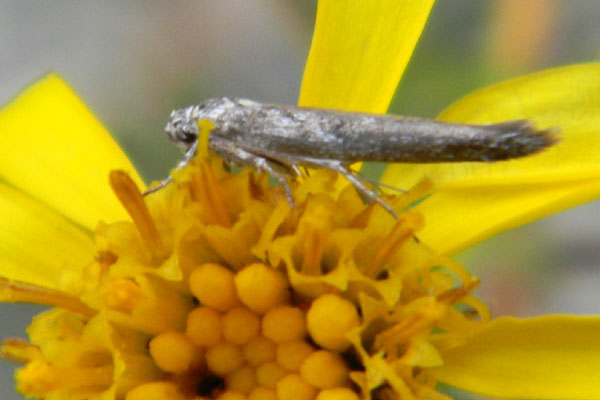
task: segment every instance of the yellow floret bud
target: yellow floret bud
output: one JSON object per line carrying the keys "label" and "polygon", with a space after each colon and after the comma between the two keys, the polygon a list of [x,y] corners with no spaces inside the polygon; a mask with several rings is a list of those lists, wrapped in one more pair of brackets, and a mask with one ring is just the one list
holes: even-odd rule
{"label": "yellow floret bud", "polygon": [[289,373],[281,366],[275,362],[268,362],[259,366],[256,370],[256,374],[259,385],[269,388],[275,388],[277,383],[285,376]]}
{"label": "yellow floret bud", "polygon": [[345,362],[339,355],[329,351],[323,350],[315,351],[305,359],[300,368],[300,374],[306,382],[320,389],[325,389],[343,386],[347,383],[349,370]]}
{"label": "yellow floret bud", "polygon": [[206,307],[199,307],[188,314],[186,331],[186,335],[198,346],[210,347],[216,344],[221,340],[222,334],[222,327],[221,314],[213,309]]}
{"label": "yellow floret bud", "polygon": [[259,386],[254,389],[248,396],[248,400],[277,400],[277,395],[275,391],[275,390]]}
{"label": "yellow floret bud", "polygon": [[279,306],[269,310],[263,317],[262,326],[262,332],[265,337],[277,343],[282,343],[294,340],[302,339],[306,335],[305,318],[305,314],[298,308],[290,306]]}
{"label": "yellow floret bud", "polygon": [[276,306],[287,302],[289,296],[286,279],[282,273],[271,267],[259,263],[255,263],[248,266],[239,271],[235,277],[235,285],[237,289],[237,293],[242,302],[250,309],[259,314],[263,314],[268,310]]}
{"label": "yellow floret bud", "polygon": [[220,394],[217,398],[217,400],[246,400],[247,398],[246,396],[240,393],[232,391],[227,391]]}
{"label": "yellow floret bud", "polygon": [[227,375],[226,380],[226,385],[227,389],[236,392],[241,393],[245,395],[249,394],[257,385],[255,370],[252,366],[244,365]]}
{"label": "yellow floret bud", "polygon": [[106,304],[110,307],[126,312],[131,312],[144,295],[143,291],[138,284],[130,279],[120,278],[118,279],[114,279],[107,282],[104,288],[104,296]]}
{"label": "yellow floret bud", "polygon": [[176,332],[165,332],[156,336],[150,341],[149,346],[150,353],[157,366],[163,370],[169,372],[180,373],[197,366],[201,363],[202,357],[202,352],[186,335]]}
{"label": "yellow floret bud", "polygon": [[315,350],[310,344],[303,340],[297,340],[280,344],[277,346],[276,357],[277,363],[283,367],[291,371],[299,371],[301,364],[309,355],[315,351]]}
{"label": "yellow floret bud", "polygon": [[353,303],[334,294],[325,294],[316,299],[312,304],[307,314],[307,325],[309,334],[316,343],[329,350],[342,351],[346,349],[350,346],[350,342],[346,338],[346,333],[358,326],[360,322],[357,310]]}
{"label": "yellow floret bud", "polygon": [[299,374],[290,374],[281,379],[277,384],[276,389],[278,400],[311,400],[316,396],[317,392],[315,388],[302,380]]}
{"label": "yellow floret bud", "polygon": [[246,360],[249,364],[256,367],[266,362],[275,360],[276,356],[276,344],[270,340],[261,335],[259,335],[244,345],[242,349]]}
{"label": "yellow floret bud", "polygon": [[216,309],[222,311],[227,311],[239,304],[239,300],[237,296],[234,281],[234,275],[232,271],[218,264],[207,263],[195,268],[190,275],[189,280],[190,291],[202,304]]}
{"label": "yellow floret bud", "polygon": [[240,347],[231,343],[223,342],[209,348],[206,352],[206,362],[209,369],[217,375],[223,376],[234,371],[244,363],[244,358]]}
{"label": "yellow floret bud", "polygon": [[185,400],[186,398],[178,389],[179,385],[169,382],[148,382],[140,385],[129,391],[124,400]]}
{"label": "yellow floret bud", "polygon": [[345,388],[333,388],[331,389],[327,389],[320,391],[315,400],[359,400],[359,395],[351,389]]}
{"label": "yellow floret bud", "polygon": [[223,336],[225,340],[232,343],[241,345],[247,343],[258,335],[260,330],[260,319],[256,314],[245,308],[237,307],[228,312],[222,319],[223,325]]}

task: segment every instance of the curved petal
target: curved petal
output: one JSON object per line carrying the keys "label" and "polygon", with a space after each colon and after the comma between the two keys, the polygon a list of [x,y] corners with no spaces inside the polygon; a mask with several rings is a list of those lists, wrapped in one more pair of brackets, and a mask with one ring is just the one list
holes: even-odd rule
{"label": "curved petal", "polygon": [[93,239],[88,232],[77,227],[60,215],[26,195],[4,185],[0,185],[0,276],[30,283],[54,289],[59,289],[71,292],[78,289],[71,284],[81,280],[81,271],[92,259],[95,249]]}
{"label": "curved petal", "polygon": [[299,101],[299,105],[304,106],[381,113],[386,111],[415,45],[420,35],[433,4],[433,0],[373,0],[369,1],[357,0],[322,0],[318,2],[316,23],[311,47],[304,73]]}
{"label": "curved petal", "polygon": [[446,253],[454,253],[499,232],[543,216],[598,197],[600,193],[600,63],[593,63],[553,69],[518,78],[483,89],[467,96],[451,106],[439,116],[443,120],[470,123],[494,122],[519,119],[531,119],[540,128],[559,127],[562,142],[541,153],[518,160],[494,163],[464,163],[409,166],[405,165],[393,165],[386,170],[383,181],[401,187],[409,187],[423,176],[429,176],[436,184],[437,192],[417,206],[430,222],[419,236],[437,250]]}
{"label": "curved petal", "polygon": [[57,75],[49,75],[27,89],[0,111],[0,179],[52,208],[78,224],[92,230],[100,219],[111,220],[128,218],[126,214],[111,191],[108,182],[108,172],[113,169],[124,169],[132,174],[139,185],[144,186],[133,166],[111,137],[64,82]]}
{"label": "curved petal", "polygon": [[468,341],[466,345],[448,351],[442,354],[445,365],[432,369],[432,373],[438,380],[459,388],[485,395],[504,398],[571,399],[600,399],[600,317],[554,316],[547,316],[528,319],[500,318],[492,322]]}

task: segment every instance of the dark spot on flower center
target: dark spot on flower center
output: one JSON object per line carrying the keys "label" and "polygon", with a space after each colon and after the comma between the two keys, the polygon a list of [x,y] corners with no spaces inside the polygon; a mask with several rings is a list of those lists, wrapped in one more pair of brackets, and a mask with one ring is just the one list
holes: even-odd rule
{"label": "dark spot on flower center", "polygon": [[210,374],[205,377],[198,383],[196,391],[197,395],[204,397],[215,397],[216,391],[222,391],[225,387],[225,380],[215,375]]}
{"label": "dark spot on flower center", "polygon": [[354,349],[351,348],[341,354],[342,357],[348,366],[350,370],[357,371],[364,371],[365,368],[361,361],[360,357]]}
{"label": "dark spot on flower center", "polygon": [[375,280],[380,281],[384,280],[388,278],[389,278],[389,273],[387,270],[383,270],[379,272],[375,278]]}

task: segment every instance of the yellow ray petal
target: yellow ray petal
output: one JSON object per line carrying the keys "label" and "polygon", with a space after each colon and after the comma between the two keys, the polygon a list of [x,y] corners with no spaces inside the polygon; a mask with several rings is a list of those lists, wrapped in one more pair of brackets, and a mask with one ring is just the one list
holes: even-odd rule
{"label": "yellow ray petal", "polygon": [[64,82],[57,75],[49,75],[27,89],[16,99],[0,111],[0,178],[32,197],[46,204],[77,223],[91,230],[100,219],[111,220],[126,218],[126,214],[110,190],[108,182],[108,172],[113,169],[124,169],[134,176],[139,185],[143,185],[133,166],[111,137]]}
{"label": "yellow ray petal", "polygon": [[434,376],[441,381],[460,388],[485,395],[504,398],[569,399],[600,399],[600,317],[554,316],[546,316],[528,319],[500,318],[494,321],[468,341],[467,345],[442,353],[445,365],[431,370]]}
{"label": "yellow ray petal", "polygon": [[562,140],[558,145],[539,154],[517,160],[495,163],[465,163],[410,166],[404,165],[390,165],[382,181],[401,187],[408,187],[424,175],[429,176],[437,185],[437,192],[418,206],[429,222],[419,236],[439,251],[453,253],[496,233],[568,207],[596,198],[600,195],[600,64],[594,63],[553,69],[515,79],[480,90],[455,103],[439,116],[443,120],[468,123],[494,122],[519,119],[531,119],[540,128],[559,127]]}
{"label": "yellow ray petal", "polygon": [[299,104],[303,106],[383,113],[386,111],[433,4],[433,0],[373,0],[369,1],[357,0],[319,0],[318,5],[316,22],[312,44],[305,69],[299,100]]}
{"label": "yellow ray petal", "polygon": [[21,193],[16,190],[0,184],[0,276],[51,288],[73,292],[78,288],[71,284],[81,280],[80,273],[87,263],[91,263],[94,252],[93,238],[85,231],[77,227],[63,217],[28,196]]}

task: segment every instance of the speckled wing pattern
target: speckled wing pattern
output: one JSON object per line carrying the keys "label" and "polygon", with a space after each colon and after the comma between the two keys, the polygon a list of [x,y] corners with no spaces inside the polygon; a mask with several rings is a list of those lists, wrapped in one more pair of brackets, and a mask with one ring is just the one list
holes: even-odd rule
{"label": "speckled wing pattern", "polygon": [[509,160],[538,152],[558,141],[554,130],[536,130],[529,121],[521,120],[495,124],[467,125],[448,123],[428,119],[338,111],[259,103],[251,100],[235,98],[219,98],[208,100],[200,104],[173,111],[165,129],[171,138],[186,154],[180,166],[186,165],[196,152],[199,120],[209,120],[216,126],[209,136],[209,149],[230,163],[252,166],[270,174],[283,184],[289,201],[293,204],[286,177],[300,173],[298,166],[322,167],[341,173],[368,199],[378,202],[394,215],[394,211],[377,194],[365,187],[360,176],[347,168],[348,164],[361,161],[419,163]]}

